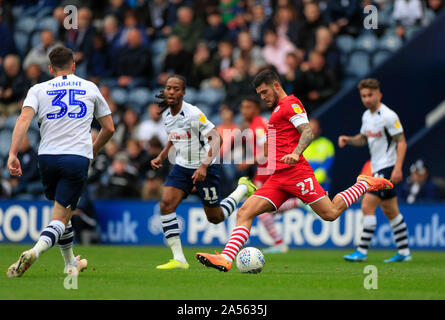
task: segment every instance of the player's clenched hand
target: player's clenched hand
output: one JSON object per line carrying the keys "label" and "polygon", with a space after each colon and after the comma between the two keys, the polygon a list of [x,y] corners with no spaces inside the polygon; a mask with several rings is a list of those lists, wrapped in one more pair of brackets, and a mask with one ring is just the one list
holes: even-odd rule
{"label": "player's clenched hand", "polygon": [[192,178],[194,184],[197,182],[201,182],[205,180],[207,172],[207,167],[202,165],[194,172],[194,173],[191,178]]}
{"label": "player's clenched hand", "polygon": [[338,140],[338,144],[340,148],[344,148],[342,147],[346,146],[348,138],[347,136],[341,135],[343,136],[339,136]]}
{"label": "player's clenched hand", "polygon": [[285,162],[287,164],[291,164],[289,165],[295,164],[297,163],[299,159],[299,155],[298,155],[294,153],[290,153],[292,154],[288,154],[281,158],[281,161]]}
{"label": "player's clenched hand", "polygon": [[20,177],[22,175],[22,171],[21,167],[20,162],[16,156],[9,156],[8,161],[8,169],[11,175],[14,176]]}
{"label": "player's clenched hand", "polygon": [[154,170],[156,170],[162,167],[163,166],[162,163],[162,159],[159,157],[157,157],[151,161],[151,165]]}

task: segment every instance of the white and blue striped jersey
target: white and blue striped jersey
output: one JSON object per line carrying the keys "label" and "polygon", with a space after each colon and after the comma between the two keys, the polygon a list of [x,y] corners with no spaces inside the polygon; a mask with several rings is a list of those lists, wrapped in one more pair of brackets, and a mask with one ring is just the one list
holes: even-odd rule
{"label": "white and blue striped jersey", "polygon": [[382,103],[380,106],[373,114],[369,109],[365,111],[362,117],[362,124],[360,132],[363,135],[367,137],[368,145],[371,157],[371,165],[373,173],[375,173],[381,170],[395,165],[397,158],[396,143],[392,138],[392,136],[404,132],[398,116],[394,111]]}
{"label": "white and blue striped jersey", "polygon": [[[176,150],[176,164],[189,169],[196,169],[201,165],[203,160],[207,157],[210,147],[208,140],[205,136],[215,127],[213,123],[209,121],[202,111],[195,106],[183,101],[181,109],[174,117],[168,109],[163,114],[163,122],[169,139],[173,144]],[[216,161],[216,157],[212,162],[212,164]]]}
{"label": "white and blue striped jersey", "polygon": [[100,118],[112,113],[111,112],[108,105],[96,85],[73,74],[63,76],[59,76],[53,79],[33,86],[29,90],[22,106],[33,108],[37,116],[40,129],[41,140],[38,152],[39,155],[44,154],[58,155],[67,154],[78,155],[93,159],[91,128],[93,117]]}

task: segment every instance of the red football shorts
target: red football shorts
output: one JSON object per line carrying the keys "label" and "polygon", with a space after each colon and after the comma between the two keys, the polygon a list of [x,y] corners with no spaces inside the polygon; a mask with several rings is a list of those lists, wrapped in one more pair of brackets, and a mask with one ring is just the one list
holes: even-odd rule
{"label": "red football shorts", "polygon": [[269,201],[274,205],[276,210],[287,200],[291,198],[297,197],[305,203],[310,204],[314,203],[326,196],[326,193],[315,178],[312,169],[309,170],[305,170],[298,166],[294,166],[279,170],[274,172],[267,180],[253,195],[259,197],[263,198]]}

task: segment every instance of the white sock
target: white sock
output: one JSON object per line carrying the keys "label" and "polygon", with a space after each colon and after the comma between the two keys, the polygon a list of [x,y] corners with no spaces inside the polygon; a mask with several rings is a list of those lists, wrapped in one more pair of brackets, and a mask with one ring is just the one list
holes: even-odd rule
{"label": "white sock", "polygon": [[172,251],[174,259],[183,263],[187,263],[186,259],[183,253],[180,237],[178,236],[175,236],[167,238],[168,245],[169,245]]}
{"label": "white sock", "polygon": [[36,251],[36,256],[39,257],[39,255],[47,250],[56,244],[59,240],[65,230],[65,224],[58,220],[52,220],[47,227],[43,230],[37,243],[32,249]]}
{"label": "white sock", "polygon": [[235,200],[237,204],[238,204],[247,193],[248,192],[248,188],[245,184],[241,184],[237,186],[237,188],[227,197],[229,197]]}
{"label": "white sock", "polygon": [[76,265],[77,263],[73,251],[73,243],[74,233],[73,228],[71,222],[69,222],[66,228],[64,233],[60,238],[58,244],[59,247],[63,258],[65,263],[65,265]]}

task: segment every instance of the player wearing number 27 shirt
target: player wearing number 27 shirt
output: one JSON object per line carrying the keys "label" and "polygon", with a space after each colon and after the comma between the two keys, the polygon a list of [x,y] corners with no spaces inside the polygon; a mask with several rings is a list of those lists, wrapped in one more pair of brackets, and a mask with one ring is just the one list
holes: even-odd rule
{"label": "player wearing number 27 shirt", "polygon": [[336,195],[332,201],[327,197],[325,192],[316,180],[312,169],[302,155],[307,146],[312,142],[313,134],[309,125],[306,112],[300,101],[292,95],[288,96],[282,88],[278,75],[272,71],[266,70],[259,73],[255,78],[253,82],[256,91],[273,111],[268,124],[267,133],[267,143],[268,167],[271,172],[269,179],[240,208],[237,215],[237,221],[229,240],[221,254],[196,253],[196,257],[202,264],[225,272],[230,270],[233,261],[241,248],[248,239],[253,218],[265,212],[275,211],[288,199],[297,197],[310,206],[323,220],[332,221],[339,217],[341,213],[362,195],[369,191],[385,189],[390,189],[394,186],[387,179],[360,175],[357,179],[357,183]]}

